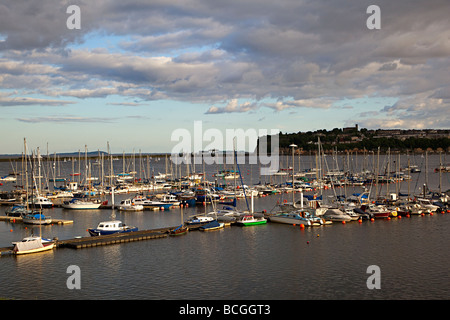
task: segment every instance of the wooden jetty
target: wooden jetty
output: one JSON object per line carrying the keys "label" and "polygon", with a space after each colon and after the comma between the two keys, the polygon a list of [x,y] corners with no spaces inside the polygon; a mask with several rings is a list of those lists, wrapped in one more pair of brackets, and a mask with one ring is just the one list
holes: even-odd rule
{"label": "wooden jetty", "polygon": [[[23,219],[22,217],[4,216],[0,216],[0,221],[4,221],[14,223],[23,223]],[[73,222],[73,220],[69,220],[56,218],[52,218],[52,224],[60,224],[64,225],[67,224],[72,224]]]}
{"label": "wooden jetty", "polygon": [[[125,243],[128,242],[156,239],[168,237],[169,231],[177,227],[166,227],[164,228],[154,229],[123,233],[117,233],[109,235],[98,236],[92,237],[93,236],[62,240],[55,239],[56,243],[55,248],[68,248],[79,249],[100,246]],[[13,246],[0,248],[0,255],[6,255],[13,254]]]}
{"label": "wooden jetty", "polygon": [[107,245],[124,243],[129,242],[146,240],[153,239],[164,238],[168,236],[169,231],[177,227],[165,227],[167,228],[154,229],[123,233],[117,233],[109,235],[83,237],[65,240],[58,240],[55,247],[59,248],[64,247],[77,249],[93,247]]}

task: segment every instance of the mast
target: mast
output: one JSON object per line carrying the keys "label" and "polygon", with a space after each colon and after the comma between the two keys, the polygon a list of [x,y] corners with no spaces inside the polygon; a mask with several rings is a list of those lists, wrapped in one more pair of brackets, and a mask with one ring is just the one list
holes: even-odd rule
{"label": "mast", "polygon": [[292,144],[290,146],[292,149],[292,201],[293,205],[295,204],[294,195],[295,197],[294,182],[294,148],[298,147],[296,146],[298,145]]}
{"label": "mast", "polygon": [[25,186],[26,196],[26,210],[30,209],[29,208],[28,201],[28,172],[27,155],[27,149],[26,138],[24,138],[24,152],[25,158],[24,156],[25,162],[25,180],[26,188]]}

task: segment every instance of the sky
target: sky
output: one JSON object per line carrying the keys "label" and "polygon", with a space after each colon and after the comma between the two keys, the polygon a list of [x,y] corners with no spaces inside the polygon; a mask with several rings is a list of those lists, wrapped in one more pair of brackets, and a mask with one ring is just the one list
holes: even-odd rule
{"label": "sky", "polygon": [[[371,129],[450,128],[450,3],[446,0],[372,0],[368,1],[328,0],[120,0],[42,0],[38,1],[4,0],[0,3],[0,154],[22,153],[25,137],[29,148],[40,148],[41,152],[61,152],[106,150],[108,142],[112,152],[170,152],[177,143],[171,136],[178,129],[186,129],[193,134],[195,121],[201,121],[203,130],[214,129],[224,132],[228,129],[277,130],[290,133],[355,126]],[[367,9],[371,4],[380,7],[380,29],[368,29],[367,20],[374,17]],[[68,22],[74,22],[74,12],[66,10],[71,4],[79,7],[79,29],[68,28]],[[209,143],[201,136],[202,147]]]}

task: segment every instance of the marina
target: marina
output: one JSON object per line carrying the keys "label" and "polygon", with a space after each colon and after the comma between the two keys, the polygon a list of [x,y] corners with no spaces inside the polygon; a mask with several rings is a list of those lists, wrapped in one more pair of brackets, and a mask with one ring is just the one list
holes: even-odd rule
{"label": "marina", "polygon": [[[13,204],[11,200],[3,202],[0,208],[0,241],[1,262],[6,274],[0,276],[5,289],[3,296],[29,298],[25,289],[30,280],[27,275],[11,278],[4,275],[18,272],[14,264],[35,265],[38,260],[54,275],[60,274],[64,277],[67,265],[75,264],[81,267],[84,277],[91,275],[80,292],[69,291],[47,279],[39,287],[39,299],[116,299],[182,299],[188,295],[190,299],[228,299],[241,298],[249,294],[256,299],[284,299],[286,291],[293,299],[335,299],[337,291],[344,299],[366,299],[441,298],[449,297],[446,285],[436,285],[437,278],[446,279],[439,265],[448,259],[446,250],[440,250],[436,243],[444,243],[449,240],[447,230],[450,226],[448,207],[433,207],[423,202],[428,208],[421,211],[403,208],[394,210],[385,218],[371,218],[365,211],[358,218],[346,217],[345,222],[326,220],[324,215],[328,210],[323,200],[346,194],[346,199],[357,201],[368,187],[356,186],[334,186],[325,183],[322,188],[305,188],[295,190],[289,189],[290,175],[276,175],[271,177],[272,183],[255,184],[259,179],[257,172],[247,165],[241,165],[243,176],[247,197],[233,199],[234,180],[229,183],[227,196],[213,201],[202,201],[190,206],[185,202],[166,210],[145,208],[138,211],[119,210],[119,205],[126,200],[140,196],[140,192],[96,195],[102,204],[98,209],[80,210],[64,208],[61,204],[66,198],[52,198],[53,208],[41,208],[42,214],[52,217],[53,225],[42,225],[42,236],[54,240],[54,248],[49,251],[15,256],[11,243],[38,233],[37,226],[23,224],[20,217],[11,217],[4,214]],[[422,166],[422,172],[415,175],[412,180],[389,183],[390,193],[397,189],[401,193],[414,192],[416,199],[422,199],[426,169]],[[91,236],[87,230],[103,222],[116,220],[138,227],[138,231],[108,235]],[[369,292],[365,286],[365,268],[374,263],[383,265],[383,290],[378,293]],[[311,208],[323,210],[318,220],[305,223],[278,223],[275,217],[289,216],[289,212],[308,217]],[[110,285],[96,281],[111,273],[139,282],[132,290],[122,289],[119,295],[113,294],[115,285],[123,287],[123,280],[114,280]],[[448,174],[429,171],[428,181],[432,189],[438,190],[440,179],[444,190],[448,187]],[[263,283],[259,277],[250,276],[252,287],[243,286],[239,271],[248,268],[271,278]],[[256,217],[267,219],[264,223],[241,227],[237,218],[251,219],[250,211]],[[286,278],[273,270],[296,270],[310,274],[308,278],[292,276]],[[219,219],[223,227],[204,232],[199,228],[212,220]],[[161,200],[168,190],[149,191],[143,197]],[[216,166],[207,166],[204,176],[213,181]],[[405,291],[401,280],[405,278],[418,289]],[[199,271],[211,281],[207,283],[191,278]],[[186,279],[200,289],[193,293],[190,285],[178,285]],[[199,224],[187,224],[194,217],[208,217]],[[346,278],[342,272],[349,269],[360,273]],[[153,163],[158,171],[164,172],[165,162]],[[386,195],[387,184],[383,184],[378,190],[380,195]],[[253,198],[248,196],[253,188],[260,191]],[[329,274],[328,269],[337,267],[341,272]],[[13,190],[12,185],[3,184],[3,190]],[[307,157],[302,157],[303,163],[315,163]],[[307,288],[327,288],[313,293]],[[216,273],[226,277],[226,282],[220,281]],[[420,280],[414,275],[427,271]],[[435,163],[439,158],[430,156],[430,162]],[[281,159],[286,163],[293,159],[287,157]],[[150,287],[160,288],[153,292]],[[296,158],[295,167],[300,168]],[[434,283],[432,288],[425,283]],[[398,274],[399,268],[405,272]],[[340,214],[348,211],[341,209]]]}

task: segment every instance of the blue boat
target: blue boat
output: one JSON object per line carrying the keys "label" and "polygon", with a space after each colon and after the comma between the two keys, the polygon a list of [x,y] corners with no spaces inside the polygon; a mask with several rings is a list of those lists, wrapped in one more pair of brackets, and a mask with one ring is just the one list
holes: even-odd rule
{"label": "blue boat", "polygon": [[111,221],[100,222],[97,227],[97,228],[88,229],[89,234],[92,236],[108,235],[111,234],[120,233],[133,232],[138,231],[138,227],[131,227],[124,224],[121,221],[115,220]]}
{"label": "blue boat", "polygon": [[204,231],[209,231],[216,230],[224,228],[224,223],[219,222],[216,220],[214,220],[209,223],[205,225],[200,227],[199,230]]}

